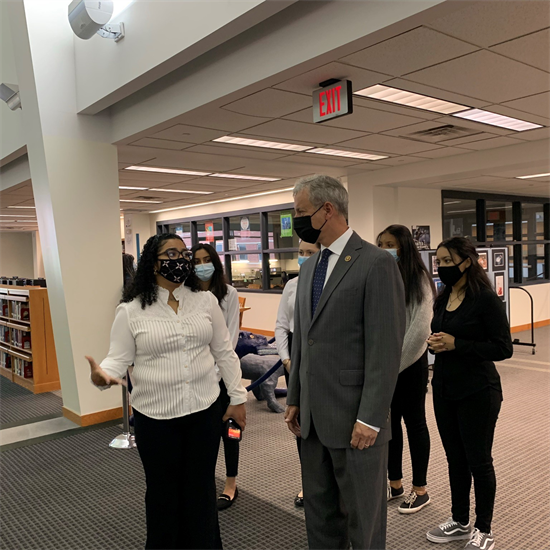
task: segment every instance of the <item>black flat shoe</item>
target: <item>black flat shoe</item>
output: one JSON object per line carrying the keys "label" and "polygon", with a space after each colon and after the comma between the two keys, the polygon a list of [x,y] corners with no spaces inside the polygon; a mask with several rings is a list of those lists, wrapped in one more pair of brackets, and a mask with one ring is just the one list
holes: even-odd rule
{"label": "black flat shoe", "polygon": [[238,488],[236,488],[235,493],[233,499],[232,499],[226,494],[221,494],[218,498],[217,503],[217,507],[218,511],[224,510],[232,506],[235,500],[237,499],[238,495]]}
{"label": "black flat shoe", "polygon": [[304,507],[304,500],[303,495],[301,498],[298,494],[294,499],[294,503],[296,507]]}

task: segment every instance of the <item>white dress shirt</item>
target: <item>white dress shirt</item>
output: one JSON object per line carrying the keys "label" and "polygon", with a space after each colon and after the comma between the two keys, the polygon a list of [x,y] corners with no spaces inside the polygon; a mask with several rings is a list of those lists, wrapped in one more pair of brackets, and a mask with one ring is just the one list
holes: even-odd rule
{"label": "white dress shirt", "polygon": [[[321,253],[319,256],[320,259],[324,249],[327,248],[332,252],[328,259],[327,272],[323,289],[330,277],[338,260],[342,254],[345,247],[353,234],[353,230],[349,227],[346,232],[342,235],[328,247],[321,245]],[[375,427],[357,419],[358,422],[378,432],[380,431],[380,427]]]}
{"label": "white dress shirt", "polygon": [[275,335],[277,350],[281,360],[284,361],[290,359],[290,355],[288,341],[288,334],[294,332],[294,314],[298,280],[298,276],[287,282],[284,288],[278,310],[277,319],[275,329]]}
{"label": "white dress shirt", "polygon": [[231,285],[227,285],[228,292],[221,302],[220,305],[226,324],[230,334],[230,339],[234,349],[235,349],[238,342],[240,327],[239,327],[240,313],[238,294],[237,290]]}
{"label": "white dress shirt", "polygon": [[222,312],[214,295],[209,292],[194,292],[182,285],[172,293],[179,303],[177,314],[168,303],[169,291],[158,286],[158,298],[155,303],[142,309],[140,299],[118,305],[112,329],[109,353],[100,366],[112,377],[123,377],[128,367],[134,363],[133,376],[132,406],[146,416],[156,419],[168,419],[180,417],[204,410],[211,406],[219,396],[219,385],[215,367],[216,363],[227,388],[231,405],[243,404],[247,398],[246,391],[240,382],[242,376],[239,359],[235,353]]}

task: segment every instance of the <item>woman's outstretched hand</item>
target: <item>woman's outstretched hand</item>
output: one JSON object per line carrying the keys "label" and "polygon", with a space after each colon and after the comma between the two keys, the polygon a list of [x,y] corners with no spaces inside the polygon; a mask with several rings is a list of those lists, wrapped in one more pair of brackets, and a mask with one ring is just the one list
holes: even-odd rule
{"label": "woman's outstretched hand", "polygon": [[126,385],[126,382],[122,379],[109,376],[95,361],[92,357],[86,356],[91,368],[91,377],[92,381],[96,386],[101,387],[116,385]]}

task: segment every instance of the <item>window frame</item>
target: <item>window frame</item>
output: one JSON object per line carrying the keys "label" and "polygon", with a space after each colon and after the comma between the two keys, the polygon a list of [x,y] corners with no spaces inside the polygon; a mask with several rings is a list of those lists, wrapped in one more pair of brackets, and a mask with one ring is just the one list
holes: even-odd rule
{"label": "window frame", "polygon": [[[464,191],[442,190],[441,211],[443,232],[445,228],[445,211],[444,204],[446,199],[476,200],[476,240],[471,242],[479,248],[512,247],[513,269],[514,276],[512,284],[516,286],[527,286],[541,284],[546,284],[550,282],[550,198],[529,196],[472,192]],[[487,204],[491,201],[511,202],[512,206],[513,239],[509,241],[487,241],[486,225],[487,221]],[[543,204],[543,220],[544,240],[524,240],[522,232],[522,218],[523,210],[521,206],[525,203]],[[544,245],[544,277],[534,280],[524,281],[523,272],[523,245]]]}
{"label": "window frame", "polygon": [[232,258],[243,254],[243,250],[229,251],[230,225],[230,218],[260,214],[261,249],[256,252],[261,255],[262,277],[262,289],[237,288],[238,292],[257,293],[282,294],[282,289],[270,289],[269,255],[275,253],[298,253],[298,247],[290,248],[272,249],[268,248],[269,239],[268,230],[268,214],[277,211],[294,211],[294,203],[284,203],[265,207],[238,210],[199,216],[179,218],[159,221],[156,222],[157,234],[167,233],[170,225],[190,222],[192,247],[198,243],[197,223],[222,218],[223,247],[224,251],[220,255],[224,260],[226,277],[232,285]]}

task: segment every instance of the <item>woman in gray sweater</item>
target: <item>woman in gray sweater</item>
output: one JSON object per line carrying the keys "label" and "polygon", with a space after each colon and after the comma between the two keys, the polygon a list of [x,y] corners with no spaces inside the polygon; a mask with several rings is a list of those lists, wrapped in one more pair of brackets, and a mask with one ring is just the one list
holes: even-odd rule
{"label": "woman in gray sweater", "polygon": [[412,488],[398,508],[398,512],[408,514],[417,512],[431,502],[427,490],[427,472],[430,450],[430,439],[425,416],[425,403],[428,374],[427,345],[426,341],[430,334],[430,325],[432,317],[435,286],[421,258],[409,229],[401,225],[391,225],[378,236],[378,246],[388,251],[396,259],[404,282],[406,297],[406,332],[403,345],[400,371],[391,406],[391,420],[392,438],[389,444],[388,471],[389,478],[388,501],[405,496],[402,479],[403,434],[401,424],[402,418],[406,425],[413,472]]}

